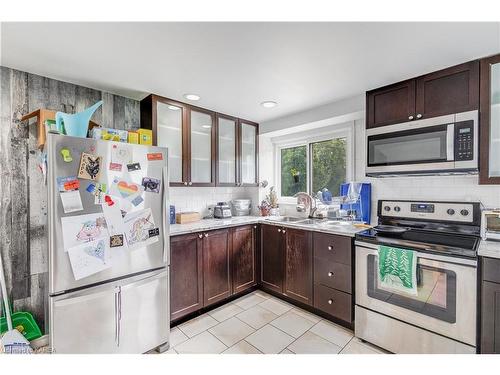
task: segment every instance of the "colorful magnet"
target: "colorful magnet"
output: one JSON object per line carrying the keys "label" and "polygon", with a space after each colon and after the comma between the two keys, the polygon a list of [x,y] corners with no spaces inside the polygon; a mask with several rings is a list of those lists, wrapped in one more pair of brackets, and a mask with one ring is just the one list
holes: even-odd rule
{"label": "colorful magnet", "polygon": [[152,237],[159,236],[159,228],[152,228],[154,229],[149,229],[148,232],[150,238]]}
{"label": "colorful magnet", "polygon": [[66,177],[57,177],[57,183],[59,192],[64,192],[78,190],[79,188],[79,181],[76,176],[68,176]]}
{"label": "colorful magnet", "polygon": [[139,195],[130,202],[135,206],[137,206],[143,202],[143,198]]}
{"label": "colorful magnet", "polygon": [[60,152],[62,156],[63,160],[63,161],[68,163],[73,161],[73,159],[70,150],[67,148],[62,148]]}
{"label": "colorful magnet", "polygon": [[142,180],[142,186],[144,187],[145,191],[150,192],[159,193],[160,187],[160,180],[158,179],[148,177],[144,177]]}
{"label": "colorful magnet", "polygon": [[109,165],[109,170],[121,172],[122,168],[122,164],[116,163],[111,162]]}
{"label": "colorful magnet", "polygon": [[113,204],[115,203],[109,195],[106,195],[104,199],[106,204],[109,206],[115,205]]}
{"label": "colorful magnet", "polygon": [[132,164],[127,164],[127,168],[129,172],[140,170],[141,170],[141,168],[140,163],[130,163]]}
{"label": "colorful magnet", "polygon": [[163,159],[163,154],[161,153],[148,153],[147,155],[147,159],[150,161],[164,160]]}
{"label": "colorful magnet", "polygon": [[101,169],[101,157],[85,153],[82,153],[81,157],[79,170],[78,177],[83,179],[94,180],[92,181],[98,180],[100,175]]}
{"label": "colorful magnet", "polygon": [[119,247],[123,246],[124,242],[124,238],[123,234],[116,234],[118,235],[114,235],[110,236],[110,246],[111,248],[115,247]]}

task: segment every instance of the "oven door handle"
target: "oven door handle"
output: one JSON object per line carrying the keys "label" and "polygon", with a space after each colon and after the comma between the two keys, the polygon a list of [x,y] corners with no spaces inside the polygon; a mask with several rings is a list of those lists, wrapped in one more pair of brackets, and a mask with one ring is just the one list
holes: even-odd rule
{"label": "oven door handle", "polygon": [[[473,267],[477,267],[477,260],[473,259],[468,259],[450,256],[445,256],[436,254],[419,252],[415,250],[417,255],[417,258],[446,263],[456,264],[461,265]],[[378,255],[378,245],[359,241],[355,241],[355,246],[364,248],[369,249],[371,254]]]}
{"label": "oven door handle", "polygon": [[455,131],[454,132],[455,128],[454,124],[449,124],[447,125],[446,144],[446,149],[447,161],[453,161],[454,159],[454,148],[455,144],[454,143],[455,139],[454,135]]}

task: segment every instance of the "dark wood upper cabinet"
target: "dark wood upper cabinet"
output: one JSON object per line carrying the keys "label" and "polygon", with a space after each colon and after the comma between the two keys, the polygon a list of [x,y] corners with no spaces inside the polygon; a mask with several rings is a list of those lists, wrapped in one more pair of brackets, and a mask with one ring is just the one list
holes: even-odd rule
{"label": "dark wood upper cabinet", "polygon": [[202,268],[202,253],[201,240],[197,234],[189,234],[171,237],[171,267],[170,298],[171,320],[175,320],[180,318],[203,307],[203,291]]}
{"label": "dark wood upper cabinet", "polygon": [[287,228],[281,231],[285,233],[285,271],[284,294],[293,299],[309,305],[313,305],[313,281],[312,277],[313,263],[312,232]]}
{"label": "dark wood upper cabinet", "polygon": [[366,97],[366,128],[372,128],[412,120],[415,113],[415,80],[409,80],[367,92]]}
{"label": "dark wood upper cabinet", "polygon": [[256,260],[255,245],[256,225],[247,225],[245,226],[237,227],[232,229],[231,243],[232,255],[232,288],[233,294],[241,292],[255,285],[256,285]]}
{"label": "dark wood upper cabinet", "polygon": [[408,80],[366,92],[366,127],[371,128],[398,123],[479,109],[479,61],[472,61]]}
{"label": "dark wood upper cabinet", "polygon": [[500,184],[500,54],[480,60],[480,157],[479,184]]}
{"label": "dark wood upper cabinet", "polygon": [[479,101],[479,61],[473,61],[435,72],[417,78],[416,83],[416,118],[426,118],[468,111],[478,109]]}
{"label": "dark wood upper cabinet", "polygon": [[225,229],[207,232],[203,234],[203,295],[204,307],[227,298],[232,294],[231,285],[230,252],[229,229]]}
{"label": "dark wood upper cabinet", "polygon": [[261,255],[260,259],[261,269],[261,283],[263,287],[279,293],[283,293],[284,281],[284,254],[283,243],[284,239],[282,233],[282,228],[270,225],[261,225]]}
{"label": "dark wood upper cabinet", "polygon": [[150,95],[141,101],[141,127],[153,130],[153,144],[169,148],[169,162],[170,186],[257,186],[258,178],[258,124],[191,105],[154,95]]}

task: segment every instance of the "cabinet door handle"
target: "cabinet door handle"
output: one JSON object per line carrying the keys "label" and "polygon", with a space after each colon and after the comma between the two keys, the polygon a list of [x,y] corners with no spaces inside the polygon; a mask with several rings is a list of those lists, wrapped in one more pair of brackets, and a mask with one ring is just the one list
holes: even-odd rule
{"label": "cabinet door handle", "polygon": [[186,182],[184,182],[184,185],[187,186],[189,184]]}
{"label": "cabinet door handle", "polygon": [[284,234],[286,232],[283,228],[282,233]]}
{"label": "cabinet door handle", "polygon": [[416,118],[417,116],[417,120],[418,119],[422,118],[422,114],[417,114]]}
{"label": "cabinet door handle", "polygon": [[192,184],[192,182],[191,181],[187,184],[191,186]]}
{"label": "cabinet door handle", "polygon": [[205,238],[208,237],[208,233],[205,233],[204,236]]}
{"label": "cabinet door handle", "polygon": [[281,232],[281,230],[282,229],[278,228],[278,232]]}
{"label": "cabinet door handle", "polygon": [[255,225],[252,227],[255,229],[258,227]]}
{"label": "cabinet door handle", "polygon": [[409,120],[413,120],[414,118],[413,114],[412,116],[411,114],[408,118]]}
{"label": "cabinet door handle", "polygon": [[204,236],[201,234],[199,234],[198,237],[201,238]]}
{"label": "cabinet door handle", "polygon": [[333,304],[333,300],[331,299],[329,299],[328,301],[328,305],[329,303],[330,305]]}
{"label": "cabinet door handle", "polygon": [[328,272],[328,277],[333,277],[334,273],[333,275],[333,272]]}
{"label": "cabinet door handle", "polygon": [[333,249],[334,248],[330,245],[327,247],[329,251],[332,251]]}

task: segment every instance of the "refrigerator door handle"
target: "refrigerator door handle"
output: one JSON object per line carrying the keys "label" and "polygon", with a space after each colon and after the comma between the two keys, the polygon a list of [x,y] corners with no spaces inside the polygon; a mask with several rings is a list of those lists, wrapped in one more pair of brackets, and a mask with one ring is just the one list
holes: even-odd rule
{"label": "refrigerator door handle", "polygon": [[115,321],[115,343],[118,347],[118,293],[115,292],[114,297],[114,303]]}
{"label": "refrigerator door handle", "polygon": [[121,319],[122,315],[121,306],[121,288],[120,286],[117,295],[118,302],[117,323],[117,344],[118,348],[120,346],[121,326]]}
{"label": "refrigerator door handle", "polygon": [[170,217],[169,210],[167,211],[167,206],[169,201],[168,198],[168,171],[167,167],[162,167],[162,183],[163,187],[162,206],[162,226],[164,237],[163,256],[163,260],[167,266],[169,263],[170,242],[169,237],[169,227]]}

